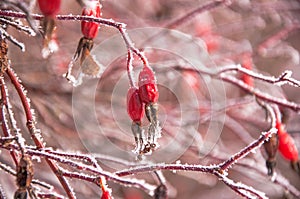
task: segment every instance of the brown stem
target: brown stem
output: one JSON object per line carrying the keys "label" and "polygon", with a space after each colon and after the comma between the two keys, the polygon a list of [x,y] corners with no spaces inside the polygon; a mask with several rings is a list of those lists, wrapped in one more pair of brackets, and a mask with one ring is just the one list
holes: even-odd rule
{"label": "brown stem", "polygon": [[[19,96],[23,106],[25,112],[27,123],[27,127],[29,131],[34,142],[38,148],[44,148],[44,145],[39,136],[37,136],[37,130],[35,127],[35,123],[34,118],[32,114],[29,102],[24,92],[24,88],[23,87],[20,83],[14,71],[10,68],[8,68],[6,72],[15,88]],[[74,199],[76,198],[73,192],[66,179],[60,174],[58,166],[56,165],[54,161],[47,158],[46,157],[46,162],[47,162],[51,169],[57,177],[64,189],[70,199]]]}

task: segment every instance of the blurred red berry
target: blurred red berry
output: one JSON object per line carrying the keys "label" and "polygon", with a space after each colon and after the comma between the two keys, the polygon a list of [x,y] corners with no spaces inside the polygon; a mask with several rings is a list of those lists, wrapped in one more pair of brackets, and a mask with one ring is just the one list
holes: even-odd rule
{"label": "blurred red berry", "polygon": [[205,36],[203,39],[206,45],[208,53],[212,53],[216,51],[217,49],[218,51],[219,45],[219,37],[212,35],[207,35],[209,36]]}
{"label": "blurred red berry", "polygon": [[124,199],[142,199],[144,198],[140,191],[138,190],[129,189],[125,192],[124,193]]}
{"label": "blurred red berry", "polygon": [[288,160],[293,161],[297,161],[298,159],[298,150],[295,144],[295,142],[293,138],[287,133],[284,134],[280,135],[279,136],[279,146],[278,148],[282,155],[284,157]]}
{"label": "blurred red berry", "polygon": [[[252,58],[250,54],[245,54],[247,55],[244,55],[242,63],[242,67],[248,69],[248,70],[252,70],[253,66]],[[242,77],[243,82],[249,86],[252,87],[254,86],[253,78],[250,76],[246,74],[243,74]]]}
{"label": "blurred red berry", "polygon": [[277,119],[276,124],[276,129],[278,130],[277,134],[279,135],[277,136],[280,136],[287,133],[285,130],[285,128],[284,124],[280,123],[282,122]]}
{"label": "blurred red berry", "polygon": [[139,91],[137,88],[133,87],[132,87],[128,90],[127,97],[127,110],[128,114],[134,122],[140,122],[144,114],[144,107],[139,95]]}
{"label": "blurred red berry", "polygon": [[289,135],[285,129],[284,125],[281,122],[277,121],[276,123],[276,127],[278,131],[279,144],[278,149],[282,155],[284,157],[288,160],[293,161],[293,162],[298,161],[298,150],[295,144],[295,142],[293,138]]}
{"label": "blurred red berry", "polygon": [[200,89],[199,76],[198,78],[197,73],[189,71],[184,71],[182,74],[184,79],[189,86],[195,91],[199,90]]}
{"label": "blurred red berry", "polygon": [[112,198],[111,194],[107,191],[104,191],[102,194],[101,199],[112,199]]}
{"label": "blurred red berry", "polygon": [[[94,22],[82,21],[81,24],[81,30],[83,35],[88,39],[92,39],[96,37],[98,33],[99,29],[99,23]],[[100,17],[101,15],[101,7],[99,1],[90,1],[88,5],[87,6],[83,8],[82,14],[83,16],[87,16]]]}
{"label": "blurred red berry", "polygon": [[144,67],[140,73],[139,76],[138,87],[139,85],[139,94],[142,101],[143,102],[148,104],[149,103],[154,103],[158,101],[159,93],[157,87],[156,81],[154,73],[151,68],[147,67]]}
{"label": "blurred red berry", "polygon": [[210,53],[214,52],[219,49],[220,43],[220,39],[218,35],[214,33],[212,29],[212,25],[211,24],[199,23],[201,22],[197,23],[196,24],[195,28],[196,34],[196,36],[201,38],[205,43],[207,48],[208,53]]}
{"label": "blurred red berry", "polygon": [[38,0],[39,7],[43,15],[47,16],[51,16],[55,15],[59,12],[61,1],[62,0]]}

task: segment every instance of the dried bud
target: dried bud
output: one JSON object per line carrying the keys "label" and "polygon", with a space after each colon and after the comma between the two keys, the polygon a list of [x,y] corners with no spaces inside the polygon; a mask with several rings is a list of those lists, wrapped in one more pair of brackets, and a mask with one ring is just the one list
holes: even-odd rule
{"label": "dried bud", "polygon": [[[88,39],[92,39],[96,37],[98,33],[99,29],[99,23],[94,22],[82,21],[81,24],[81,30],[83,35]],[[90,1],[87,6],[83,8],[82,14],[83,16],[87,16],[100,17],[101,15],[101,10],[99,1]]]}
{"label": "dried bud", "polygon": [[300,162],[298,161],[291,161],[291,165],[292,169],[300,175]]}
{"label": "dried bud", "polygon": [[33,177],[33,168],[32,163],[29,157],[25,156],[22,156],[20,160],[17,169],[17,184],[19,188],[24,188],[29,187]]}
{"label": "dried bud", "polygon": [[21,188],[17,190],[14,195],[14,199],[27,199],[28,197],[27,190],[25,188]]}
{"label": "dried bud", "polygon": [[154,199],[167,199],[167,187],[163,184],[160,185],[155,189],[154,194]]}
{"label": "dried bud", "polygon": [[264,143],[264,147],[266,152],[268,156],[267,161],[266,159],[266,164],[268,171],[268,175],[273,175],[275,166],[276,166],[276,155],[278,147],[278,138],[277,134],[273,134],[271,138],[267,141]]}

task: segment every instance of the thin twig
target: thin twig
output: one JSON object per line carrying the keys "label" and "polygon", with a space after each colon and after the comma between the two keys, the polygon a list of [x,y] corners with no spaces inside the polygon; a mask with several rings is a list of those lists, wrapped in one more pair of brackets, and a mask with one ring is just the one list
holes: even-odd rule
{"label": "thin twig", "polygon": [[[7,95],[7,90],[3,77],[4,76],[0,77],[1,96],[1,103],[0,118],[2,130],[3,134],[5,137],[9,137],[11,136],[10,131],[8,127],[7,121],[5,115],[6,115],[5,110],[6,105],[7,107],[7,99],[8,99]],[[18,157],[17,153],[13,150],[9,152],[14,162],[16,167],[17,167],[18,163]]]}
{"label": "thin twig", "polygon": [[239,182],[235,182],[223,174],[219,173],[220,172],[215,172],[214,174],[219,177],[220,180],[234,191],[245,198],[252,199],[267,199],[269,198],[264,195],[266,194],[262,192],[252,188],[252,187],[246,185]]}
{"label": "thin twig", "polygon": [[3,35],[5,39],[9,40],[11,42],[15,45],[19,47],[21,50],[22,51],[24,52],[25,50],[25,45],[21,42],[20,42],[15,38],[12,36],[5,30],[0,26],[0,33],[1,37]]}
{"label": "thin twig", "polygon": [[[226,66],[218,69],[213,70],[206,68],[189,68],[178,65],[172,67],[175,69],[180,70],[192,71],[197,72],[208,75],[216,79],[219,79],[232,84],[239,87],[250,94],[254,95],[256,97],[261,100],[279,105],[279,106],[284,107],[291,109],[295,111],[300,111],[300,104],[295,103],[282,98],[275,97],[271,95],[256,88],[251,87],[235,77],[230,75],[226,74],[226,72],[234,70],[240,70],[246,72],[247,70],[247,74],[252,75],[253,75],[253,77],[261,78],[262,81],[265,77],[258,75],[254,75],[254,73],[246,69],[240,68],[242,69],[236,69],[240,67],[234,65],[230,66]],[[287,73],[282,73],[284,74],[279,77],[277,81],[276,78],[267,78],[266,82],[273,82],[277,84],[280,84],[286,81],[290,82],[289,83],[293,82],[293,84],[298,84],[298,80],[294,81],[294,79],[289,77],[291,76],[289,75],[284,75]],[[271,81],[269,80],[274,79]]]}
{"label": "thin twig", "polygon": [[133,67],[132,63],[133,59],[132,51],[130,50],[128,50],[127,61],[127,73],[129,81],[130,87],[135,87],[134,76],[133,71]]}
{"label": "thin twig", "polygon": [[[11,166],[5,165],[6,164],[0,162],[0,169],[13,176],[16,176],[17,174],[15,170],[10,167]],[[35,179],[33,179],[32,182],[32,184],[41,186],[41,187],[51,190],[53,190],[53,186],[45,182]]]}
{"label": "thin twig", "polygon": [[250,144],[242,150],[229,158],[229,159],[222,163],[218,165],[221,169],[226,171],[229,167],[233,166],[235,162],[239,160],[249,154],[249,152],[256,149],[261,147],[261,146],[264,142],[266,140],[273,134],[277,132],[277,129],[275,128],[271,128],[268,132],[262,133],[262,135],[256,140]]}
{"label": "thin twig", "polygon": [[7,199],[6,195],[5,194],[1,184],[0,185],[0,199]]}
{"label": "thin twig", "polygon": [[256,79],[258,79],[265,82],[278,85],[279,86],[286,84],[289,84],[296,87],[300,87],[300,81],[295,79],[291,77],[292,75],[292,71],[287,70],[277,77],[272,76],[268,76],[258,73],[255,72],[251,70],[247,69],[243,67],[239,64],[235,65],[233,65],[222,67],[219,69],[217,71],[214,75],[218,76],[219,75],[222,73],[228,72],[237,71],[250,76]]}
{"label": "thin twig", "polygon": [[[134,179],[128,179],[119,177],[119,176],[106,171],[100,170],[88,165],[77,162],[58,156],[45,151],[36,150],[36,149],[27,148],[27,149],[26,153],[31,156],[35,156],[44,157],[47,159],[55,160],[57,162],[68,165],[76,169],[78,169],[84,171],[88,171],[96,175],[103,176],[108,179],[117,183],[127,186],[133,186],[139,188],[140,188],[150,194],[150,196],[155,188],[155,186],[146,183],[142,180]],[[13,149],[18,149],[17,145],[10,144],[7,146],[2,145],[2,143],[0,143],[0,147],[8,149],[10,147],[15,148]],[[60,169],[58,172],[62,175],[63,175],[63,173]]]}
{"label": "thin twig", "polygon": [[186,23],[192,18],[204,12],[206,12],[216,8],[222,5],[230,5],[232,1],[228,0],[214,0],[207,3],[208,4],[201,5],[198,7],[187,13],[186,13],[168,24],[164,26],[165,29],[151,36],[150,38],[143,42],[142,46],[143,46],[147,43],[151,42],[152,41],[156,38],[161,36],[169,31],[169,29],[174,29],[184,24],[188,24]]}
{"label": "thin twig", "polygon": [[[102,170],[102,169],[95,158],[87,154],[69,153],[54,151],[48,150],[44,150],[46,151],[53,154],[64,157],[73,158],[80,160],[84,160],[88,162],[94,166],[94,168],[99,169],[97,170]],[[101,176],[100,176],[97,182],[100,186],[103,192],[108,192],[109,189],[106,183],[106,181],[105,177]]]}
{"label": "thin twig", "polygon": [[24,25],[19,22],[15,21],[11,19],[0,18],[0,22],[6,24],[10,25],[11,26],[20,31],[22,31],[31,36],[35,36],[36,34],[33,29],[32,29],[29,27]]}
{"label": "thin twig", "polygon": [[258,98],[264,101],[276,104],[282,107],[290,108],[291,109],[295,111],[299,111],[300,109],[300,105],[296,103],[292,102],[282,98],[278,98],[271,95],[256,88],[251,87],[246,84],[242,81],[232,76],[229,76],[222,73],[219,77],[219,79],[223,79],[222,80],[233,84],[239,87],[245,91],[256,96]]}
{"label": "thin twig", "polygon": [[269,37],[264,41],[257,47],[257,52],[263,55],[266,53],[267,49],[271,48],[281,41],[282,40],[286,38],[290,33],[300,28],[300,24],[298,23],[296,23],[283,28],[273,35]]}

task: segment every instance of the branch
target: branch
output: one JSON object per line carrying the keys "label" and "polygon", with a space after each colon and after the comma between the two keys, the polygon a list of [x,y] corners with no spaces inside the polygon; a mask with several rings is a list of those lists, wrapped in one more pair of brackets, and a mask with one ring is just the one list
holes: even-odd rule
{"label": "branch", "polygon": [[0,18],[0,22],[4,24],[7,24],[11,26],[20,31],[22,31],[27,34],[31,36],[35,36],[36,35],[36,31],[35,33],[34,30],[29,27],[22,24],[18,21],[13,21],[15,20],[11,19]]}
{"label": "branch", "polygon": [[0,199],[7,199],[6,195],[5,194],[1,184],[0,185]]}
{"label": "branch", "polygon": [[[57,20],[70,21],[82,21],[95,22],[108,26],[116,28],[120,33],[125,43],[128,50],[130,50],[138,56],[142,61],[145,66],[149,67],[149,64],[147,59],[144,54],[134,47],[134,45],[127,33],[125,27],[126,29],[126,25],[123,23],[113,21],[115,20],[109,19],[99,18],[90,16],[74,15],[57,15],[56,18]],[[27,15],[23,13],[19,12],[10,11],[0,10],[0,16],[5,16],[19,18],[27,18]],[[41,20],[45,17],[43,15],[33,14],[32,13],[31,17],[36,20]]]}
{"label": "branch", "polygon": [[[16,171],[9,166],[4,164],[0,162],[0,169],[13,176],[16,176],[17,175]],[[32,182],[32,184],[41,186],[41,187],[51,190],[53,190],[53,186],[45,182],[40,181],[36,179],[33,179]]]}
{"label": "branch", "polygon": [[[45,151],[42,151],[28,147],[26,149],[26,154],[33,156],[44,157],[48,159],[54,160],[60,163],[68,165],[75,169],[91,172],[94,175],[83,174],[85,173],[71,172],[63,169],[59,169],[60,174],[67,177],[72,177],[87,181],[92,182],[97,184],[99,177],[97,176],[103,176],[110,180],[114,181],[120,184],[127,186],[134,186],[142,189],[146,191],[151,195],[153,194],[154,186],[147,184],[143,181],[135,179],[125,179],[121,177],[135,174],[160,170],[169,170],[171,171],[176,170],[189,171],[209,173],[214,175],[218,177],[228,186],[236,192],[245,197],[250,198],[267,198],[260,192],[255,190],[251,187],[240,183],[236,183],[226,177],[227,173],[226,170],[236,162],[247,155],[252,151],[260,147],[262,143],[270,137],[276,131],[272,128],[267,132],[263,132],[261,136],[255,141],[245,148],[238,153],[234,155],[228,160],[224,162],[217,165],[204,166],[200,165],[176,164],[155,164],[138,166],[120,171],[115,172],[115,174],[108,172],[104,171],[100,171],[92,166],[73,161],[66,158],[55,155],[55,153],[59,155],[64,156],[62,153],[54,152],[49,153],[49,150]],[[13,144],[4,144],[0,142],[0,147],[8,149],[18,149],[18,146]],[[89,159],[87,156],[84,158],[85,155],[77,154],[67,154],[66,156],[71,157]]]}
{"label": "branch", "polygon": [[222,80],[233,84],[239,87],[245,91],[252,94],[257,97],[257,98],[267,102],[273,103],[279,105],[279,106],[289,108],[295,111],[299,111],[300,109],[300,105],[296,103],[292,102],[282,98],[279,98],[275,97],[256,88],[250,87],[242,81],[234,77],[226,75],[222,73],[221,75],[217,78]]}
{"label": "branch", "polygon": [[[127,179],[119,177],[119,176],[106,171],[100,170],[88,165],[77,162],[49,153],[46,151],[38,151],[33,149],[27,148],[26,154],[33,156],[45,157],[47,159],[55,160],[55,161],[72,167],[73,168],[78,169],[84,171],[88,171],[96,175],[103,176],[107,179],[126,186],[133,186],[139,188],[140,188],[148,193],[148,194],[152,195],[152,193],[155,188],[155,186],[146,183],[142,180],[134,179]],[[59,173],[63,175],[63,171],[59,170]],[[9,145],[14,148],[17,146]],[[1,144],[0,142],[0,147],[2,147]],[[6,148],[8,147],[3,147]]]}
{"label": "branch", "polygon": [[267,132],[263,132],[261,136],[256,140],[239,152],[232,156],[229,159],[218,165],[221,169],[225,171],[230,167],[234,165],[235,163],[236,162],[241,159],[247,155],[252,151],[256,149],[261,147],[261,146],[267,139],[271,137],[271,135],[276,133],[277,131],[277,129],[276,128],[272,128]]}
{"label": "branch", "polygon": [[213,78],[222,80],[230,83],[234,85],[239,87],[245,91],[264,101],[276,104],[282,107],[285,107],[291,109],[295,111],[300,111],[300,104],[295,103],[282,98],[275,97],[256,88],[251,87],[246,84],[242,81],[232,76],[226,74],[226,72],[230,71],[239,70],[244,72],[250,75],[253,75],[253,77],[258,78],[262,80],[265,80],[270,83],[274,83],[281,84],[284,82],[288,82],[294,85],[298,86],[299,82],[299,81],[292,78],[290,78],[290,74],[288,71],[284,72],[281,76],[276,79],[277,78],[268,77],[256,74],[253,72],[243,68],[242,67],[239,69],[240,66],[233,65],[229,66],[226,66],[216,70],[216,69],[212,70],[207,68],[201,68],[199,67],[195,68],[191,68],[185,67],[178,65],[172,67],[177,70],[182,70],[198,72],[202,74],[205,74],[210,76]]}
{"label": "branch", "polygon": [[237,71],[250,76],[256,79],[258,79],[265,82],[278,85],[279,86],[281,86],[285,84],[289,84],[296,87],[300,87],[300,81],[295,79],[291,77],[292,75],[292,71],[287,70],[283,72],[280,76],[276,77],[272,76],[266,76],[262,74],[254,72],[254,71],[247,69],[243,67],[239,64],[235,65],[232,65],[223,67],[219,69],[218,70],[214,75],[216,75],[216,76],[221,74],[227,72]]}
{"label": "branch", "polygon": [[218,172],[215,172],[215,175],[219,177],[220,180],[234,191],[240,195],[245,198],[254,199],[265,199],[269,198],[265,196],[265,193],[259,191],[251,187],[246,185],[239,182],[235,182],[232,180],[228,178],[224,175]]}
{"label": "branch", "polygon": [[[35,126],[35,120],[33,116],[32,111],[30,107],[29,99],[26,96],[26,92],[24,88],[21,84],[18,78],[13,70],[9,67],[6,72],[15,88],[19,96],[23,106],[25,112],[27,123],[27,127],[34,142],[38,148],[44,148],[44,145],[41,139],[41,136],[39,131]],[[53,172],[57,177],[64,189],[70,199],[74,199],[76,198],[70,186],[64,177],[59,174],[58,168],[54,161],[50,160],[46,158],[46,161],[50,167]]]}
{"label": "branch", "polygon": [[[3,77],[4,76],[0,77],[1,96],[1,103],[0,118],[2,130],[4,136],[6,137],[10,137],[11,135],[9,130],[7,121],[5,115],[5,107],[7,107],[7,99],[8,99],[7,95],[7,90]],[[18,156],[14,150],[13,150],[9,152],[14,162],[16,167],[17,167],[18,163]]]}
{"label": "branch", "polygon": [[[97,170],[102,170],[102,169],[95,158],[87,154],[86,155],[82,154],[74,153],[68,153],[55,151],[45,150],[46,151],[52,154],[64,157],[73,158],[80,160],[84,160],[88,162],[94,166],[94,168],[99,169]],[[105,177],[101,176],[97,178],[97,183],[101,188],[103,192],[110,192],[107,190],[109,190],[108,186],[107,186]]]}
{"label": "branch", "polygon": [[224,162],[217,165],[204,166],[200,165],[176,164],[156,164],[140,166],[135,167],[116,172],[117,176],[124,176],[153,171],[161,170],[180,171],[180,170],[185,171],[192,171],[208,173],[212,174],[216,176],[228,186],[236,192],[242,196],[246,198],[258,198],[263,199],[267,198],[265,194],[250,187],[241,183],[236,183],[230,179],[226,177],[227,173],[226,170],[233,165],[239,160],[258,148],[264,143],[264,141],[271,137],[272,133],[276,133],[276,129],[272,128],[267,132],[263,132],[260,137],[245,148]]}

